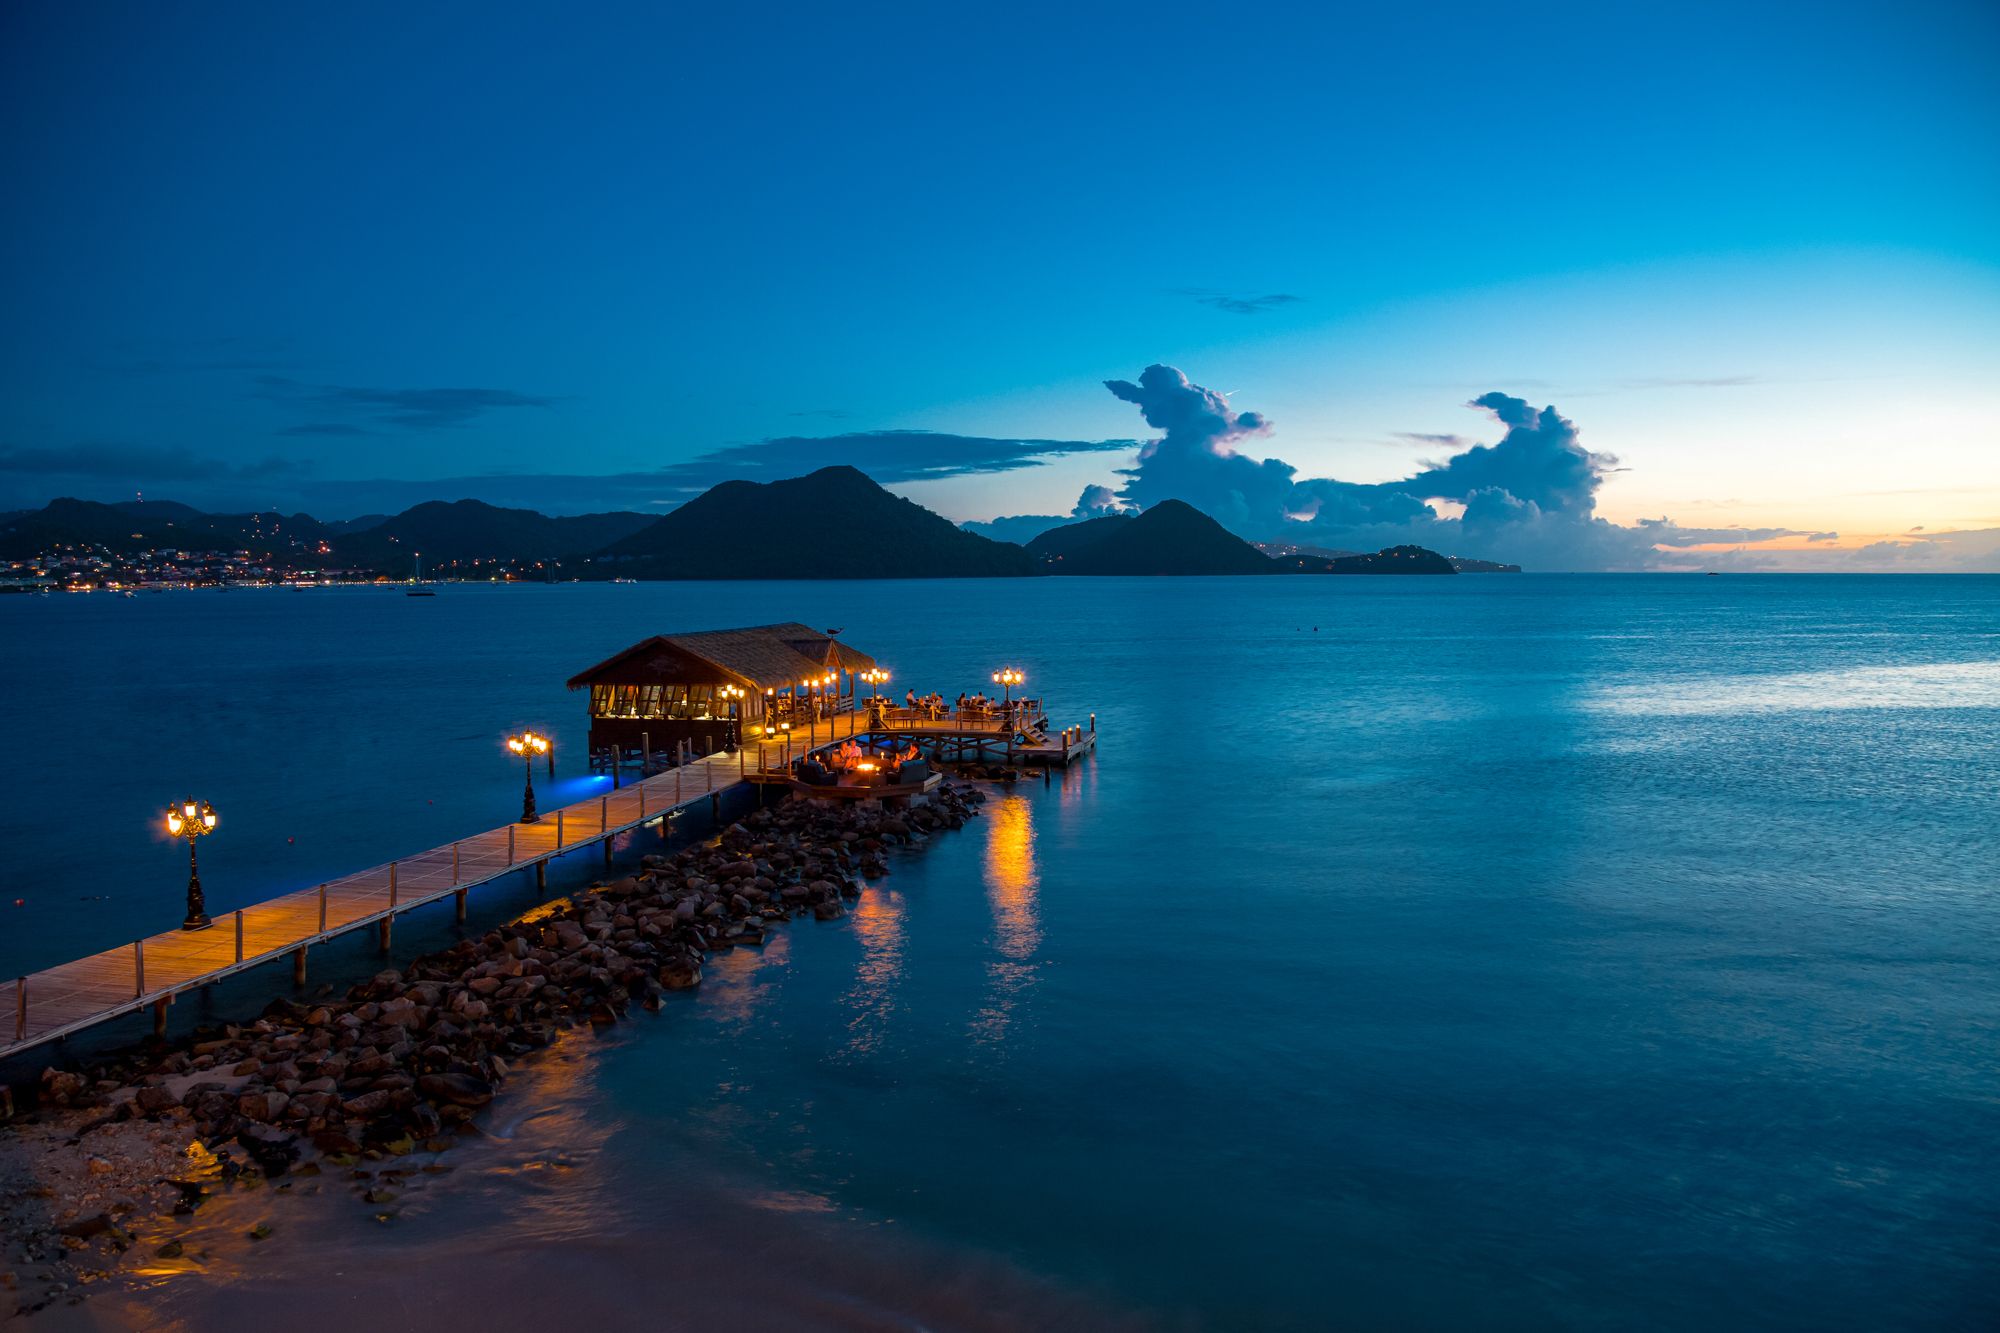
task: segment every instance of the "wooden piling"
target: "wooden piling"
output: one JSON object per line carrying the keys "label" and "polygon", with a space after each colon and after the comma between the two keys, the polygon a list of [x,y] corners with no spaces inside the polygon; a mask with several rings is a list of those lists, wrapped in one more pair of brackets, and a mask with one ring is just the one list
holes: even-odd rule
{"label": "wooden piling", "polygon": [[17,1041],[25,1040],[27,1033],[27,977],[23,975],[17,979],[16,992],[15,1037]]}
{"label": "wooden piling", "polygon": [[240,909],[234,913],[235,923],[235,960],[238,964],[242,963],[244,956],[244,915]]}
{"label": "wooden piling", "polygon": [[292,957],[293,965],[293,983],[295,987],[301,987],[306,984],[307,972],[307,947],[302,945],[293,951]]}
{"label": "wooden piling", "polygon": [[396,909],[398,897],[398,874],[397,863],[391,862],[388,868],[388,879],[389,907],[392,915]]}
{"label": "wooden piling", "polygon": [[156,1038],[165,1038],[167,1030],[167,1011],[172,999],[171,995],[164,995],[153,1001],[153,1033]]}
{"label": "wooden piling", "polygon": [[381,951],[385,953],[389,951],[391,947],[393,915],[386,915],[378,920],[379,947]]}
{"label": "wooden piling", "polygon": [[327,908],[327,901],[326,886],[323,882],[318,889],[318,931],[323,934],[326,930]]}
{"label": "wooden piling", "polygon": [[511,825],[508,827],[507,864],[510,866],[515,863],[516,858],[515,837],[515,826]]}
{"label": "wooden piling", "polygon": [[467,920],[467,890],[460,889],[455,892],[455,920],[462,925]]}
{"label": "wooden piling", "polygon": [[133,947],[134,954],[135,998],[142,997],[145,993],[143,941],[135,941]]}
{"label": "wooden piling", "polygon": [[461,876],[460,867],[460,845],[457,841],[452,844],[452,882],[455,886],[459,881]]}
{"label": "wooden piling", "polygon": [[555,844],[558,851],[564,844],[564,811],[558,810],[556,818],[556,829]]}
{"label": "wooden piling", "polygon": [[545,891],[547,886],[547,875],[548,863],[545,859],[536,863],[536,886],[539,891]]}

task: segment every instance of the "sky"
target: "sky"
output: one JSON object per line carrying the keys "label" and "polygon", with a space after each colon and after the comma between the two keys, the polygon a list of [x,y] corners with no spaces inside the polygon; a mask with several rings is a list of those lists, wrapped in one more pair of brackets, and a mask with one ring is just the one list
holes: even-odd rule
{"label": "sky", "polygon": [[466,496],[549,511],[666,510],[715,481],[851,463],[926,506],[1016,539],[1069,516],[1186,498],[1250,537],[1353,550],[1397,538],[1540,568],[2000,569],[2000,7],[1990,3],[1340,6],[668,6],[15,4],[0,7],[0,509],[71,495],[353,515]]}

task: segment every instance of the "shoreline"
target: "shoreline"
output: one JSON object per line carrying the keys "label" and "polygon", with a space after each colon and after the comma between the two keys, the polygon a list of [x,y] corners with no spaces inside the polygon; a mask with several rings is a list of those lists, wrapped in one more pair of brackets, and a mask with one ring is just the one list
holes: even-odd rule
{"label": "shoreline", "polygon": [[145,1042],[101,1057],[83,1072],[45,1070],[40,1108],[0,1128],[0,1301],[26,1313],[77,1300],[131,1259],[198,1265],[177,1238],[140,1252],[135,1231],[170,1227],[212,1198],[319,1177],[360,1183],[362,1200],[385,1223],[406,1177],[450,1169],[438,1161],[494,1101],[514,1064],[552,1046],[570,1029],[615,1025],[633,1003],[655,1011],[668,991],[697,987],[710,954],[763,943],[772,927],[801,915],[837,920],[868,878],[888,874],[887,850],[963,824],[986,798],[979,790],[947,782],[929,805],[894,812],[796,799],[754,812],[713,838],[667,855],[647,854],[639,871],[550,904],[354,986],[342,998],[306,1003],[277,998],[254,1021],[203,1030],[172,1043]]}

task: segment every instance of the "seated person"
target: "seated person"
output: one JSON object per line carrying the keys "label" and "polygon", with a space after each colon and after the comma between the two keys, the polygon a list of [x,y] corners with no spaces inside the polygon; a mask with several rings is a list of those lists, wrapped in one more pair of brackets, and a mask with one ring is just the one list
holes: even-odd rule
{"label": "seated person", "polygon": [[815,758],[808,758],[800,764],[798,775],[800,781],[809,785],[833,785],[835,781],[834,775]]}

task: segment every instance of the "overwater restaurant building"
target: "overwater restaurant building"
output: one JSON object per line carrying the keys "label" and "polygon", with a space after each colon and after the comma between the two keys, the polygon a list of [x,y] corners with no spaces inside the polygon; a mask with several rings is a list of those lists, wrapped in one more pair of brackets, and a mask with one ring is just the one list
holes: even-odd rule
{"label": "overwater restaurant building", "polygon": [[[859,673],[875,667],[874,659],[807,625],[796,623],[652,636],[569,679],[568,688],[590,690],[590,751],[636,752],[648,743],[655,752],[675,749],[684,740],[698,752],[709,752],[726,744],[733,722],[747,738],[782,720],[803,720],[807,709],[842,711],[852,708]],[[741,690],[740,699],[724,687]]]}

